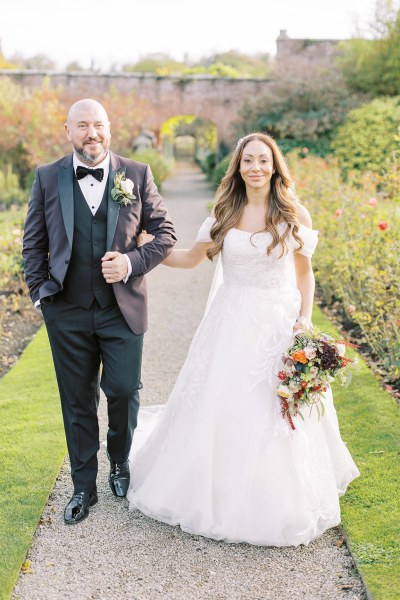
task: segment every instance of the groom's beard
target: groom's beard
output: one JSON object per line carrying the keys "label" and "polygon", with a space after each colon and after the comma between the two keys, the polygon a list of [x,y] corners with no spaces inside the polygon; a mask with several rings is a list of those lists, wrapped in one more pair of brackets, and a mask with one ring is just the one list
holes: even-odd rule
{"label": "groom's beard", "polygon": [[87,152],[83,147],[73,146],[76,154],[85,164],[95,165],[105,158],[108,152],[110,145],[110,141],[105,140],[101,142],[101,146],[95,154]]}

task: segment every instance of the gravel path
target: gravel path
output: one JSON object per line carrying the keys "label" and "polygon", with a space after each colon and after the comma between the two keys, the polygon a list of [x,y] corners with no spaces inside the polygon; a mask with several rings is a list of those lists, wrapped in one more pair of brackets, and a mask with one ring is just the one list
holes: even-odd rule
{"label": "gravel path", "polygon": [[[12,596],[12,600],[152,600],[156,599],[181,600],[211,599],[216,600],[318,600],[366,599],[361,582],[352,567],[352,560],[337,530],[332,530],[307,547],[291,548],[272,548],[227,544],[183,533],[180,529],[156,522],[138,512],[128,513],[126,500],[119,501],[112,495],[107,483],[108,463],[103,446],[99,453],[100,470],[98,479],[99,503],[91,510],[88,518],[78,526],[66,527],[63,523],[63,509],[71,494],[71,486],[68,462],[64,464],[38,526],[28,558],[31,562],[32,573],[20,576]],[[184,359],[192,336],[203,312],[213,271],[212,265],[207,263],[195,270],[185,271],[159,267],[148,277],[150,301],[150,329],[145,338],[142,403],[147,405],[165,402]],[[207,212],[206,205],[213,197],[203,176],[195,167],[180,165],[175,176],[164,185],[164,196],[178,233],[178,247],[184,247],[192,241]],[[105,403],[103,398],[100,410],[102,440],[105,438]]]}

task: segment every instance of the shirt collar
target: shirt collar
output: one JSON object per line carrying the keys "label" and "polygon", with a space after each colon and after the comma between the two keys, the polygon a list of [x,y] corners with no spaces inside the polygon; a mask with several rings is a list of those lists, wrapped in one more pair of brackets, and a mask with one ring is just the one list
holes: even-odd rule
{"label": "shirt collar", "polygon": [[90,167],[86,164],[81,161],[74,152],[73,155],[73,166],[75,173],[78,166],[82,166],[88,168],[103,168],[104,170],[104,174],[103,180],[104,182],[107,178],[109,173],[110,157],[110,153],[108,152],[105,158],[98,164],[92,167]]}

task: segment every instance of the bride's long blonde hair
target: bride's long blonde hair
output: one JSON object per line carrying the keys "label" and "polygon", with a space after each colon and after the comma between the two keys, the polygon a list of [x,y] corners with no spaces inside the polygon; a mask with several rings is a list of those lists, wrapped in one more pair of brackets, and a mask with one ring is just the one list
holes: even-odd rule
{"label": "bride's long blonde hair", "polygon": [[[241,158],[245,147],[251,140],[259,140],[265,144],[271,149],[273,156],[273,167],[276,172],[272,173],[270,195],[265,215],[265,231],[270,232],[273,239],[266,249],[268,256],[279,243],[283,247],[279,259],[288,251],[288,238],[291,233],[299,245],[298,251],[304,245],[298,234],[298,225],[296,206],[298,202],[295,192],[293,181],[282,153],[273,138],[267,134],[256,132],[247,135],[239,140],[227,170],[217,190],[214,214],[216,220],[211,229],[210,235],[214,245],[207,250],[207,255],[210,260],[220,252],[227,232],[238,225],[247,201],[245,184],[239,171]],[[280,222],[286,222],[288,226],[281,236],[277,227]]]}

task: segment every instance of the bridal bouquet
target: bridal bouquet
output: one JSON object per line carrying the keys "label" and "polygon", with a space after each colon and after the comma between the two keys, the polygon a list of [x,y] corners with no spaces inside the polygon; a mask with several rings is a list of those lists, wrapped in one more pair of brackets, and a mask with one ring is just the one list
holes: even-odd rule
{"label": "bridal bouquet", "polygon": [[281,382],[277,390],[281,405],[281,415],[288,423],[292,430],[296,430],[292,419],[298,415],[304,420],[300,409],[308,406],[311,410],[315,404],[319,419],[324,413],[323,394],[331,382],[335,380],[346,386],[350,383],[351,374],[346,368],[357,360],[345,356],[346,346],[358,347],[344,340],[335,340],[330,336],[321,332],[316,328],[312,327],[302,331],[295,336],[293,344],[283,356],[283,369],[277,374]]}

